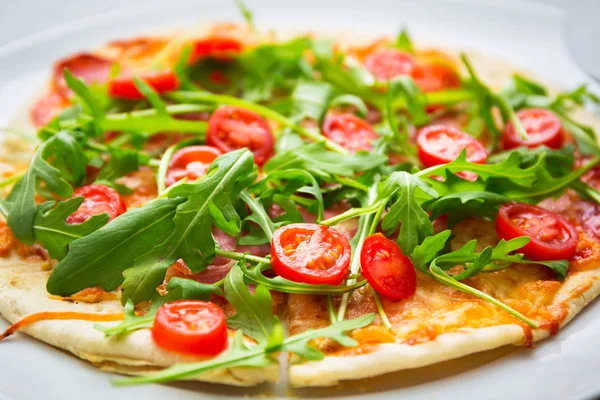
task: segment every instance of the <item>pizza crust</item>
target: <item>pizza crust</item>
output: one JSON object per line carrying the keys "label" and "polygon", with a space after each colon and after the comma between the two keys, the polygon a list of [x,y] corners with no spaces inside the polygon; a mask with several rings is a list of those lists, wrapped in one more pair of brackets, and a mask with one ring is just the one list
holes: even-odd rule
{"label": "pizza crust", "polygon": [[[83,359],[89,361],[104,370],[131,375],[143,375],[180,362],[203,361],[200,359],[181,355],[163,350],[155,344],[148,329],[139,330],[121,338],[105,338],[104,334],[94,328],[95,322],[76,320],[49,320],[35,323],[25,327],[22,331],[37,339],[70,352]],[[50,272],[41,269],[39,264],[23,262],[17,257],[0,260],[0,314],[12,324],[29,315],[44,311],[63,311],[93,313],[114,313],[124,311],[119,301],[104,301],[97,303],[84,303],[52,299],[46,291],[45,286]],[[224,369],[207,372],[193,378],[195,380],[239,386],[250,386],[265,382],[274,382],[278,379],[279,367],[275,364],[266,368],[242,368]],[[101,324],[114,325],[119,322],[107,322]]]}

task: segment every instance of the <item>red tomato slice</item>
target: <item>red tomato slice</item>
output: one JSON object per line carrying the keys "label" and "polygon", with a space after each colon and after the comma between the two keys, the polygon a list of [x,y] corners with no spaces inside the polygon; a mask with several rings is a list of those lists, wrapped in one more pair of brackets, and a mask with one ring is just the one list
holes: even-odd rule
{"label": "red tomato slice", "polygon": [[169,186],[186,177],[191,181],[205,175],[209,166],[218,156],[222,154],[220,150],[214,147],[208,146],[190,146],[180,149],[174,153],[170,162],[166,178],[166,184]]}
{"label": "red tomato slice", "polygon": [[316,224],[301,223],[287,225],[279,228],[274,233],[271,253],[273,270],[280,276],[289,280],[311,284],[323,284],[338,285],[342,283],[346,277],[349,268],[351,252],[351,247],[347,238],[335,229]]}
{"label": "red tomato slice", "polygon": [[454,69],[448,65],[437,63],[433,63],[429,64],[416,64],[411,74],[412,78],[420,89],[424,92],[431,92],[460,87],[461,81],[459,76],[455,69]]}
{"label": "red tomato slice", "polygon": [[533,148],[544,145],[550,148],[557,149],[561,148],[563,140],[563,128],[561,123],[557,116],[550,111],[543,109],[529,108],[517,112],[517,116],[528,135],[527,140],[522,140],[511,122],[505,128],[503,139],[503,145],[505,149],[510,149],[523,146]]}
{"label": "red tomato slice", "polygon": [[578,234],[575,227],[559,214],[532,205],[520,203],[508,203],[500,207],[496,221],[496,229],[499,237],[505,240],[509,240],[516,237],[525,236],[530,237],[530,242],[519,250],[530,259],[540,261],[545,260],[572,259],[576,252],[578,241]]}
{"label": "red tomato slice", "polygon": [[369,70],[378,81],[388,81],[396,77],[404,75],[410,75],[412,72],[415,64],[413,56],[411,54],[397,50],[390,49],[373,52],[366,57],[364,64],[367,70]]}
{"label": "red tomato slice", "polygon": [[74,213],[67,217],[66,222],[70,224],[78,224],[86,221],[94,215],[105,213],[109,214],[111,220],[122,214],[126,211],[126,205],[116,190],[104,185],[93,184],[93,185],[82,186],[74,191],[73,197],[84,197],[84,201]]}
{"label": "red tomato slice", "polygon": [[380,137],[366,121],[350,113],[345,113],[337,114],[331,113],[326,116],[322,129],[322,132],[324,136],[339,144],[353,153],[360,151],[372,151],[373,147],[372,142]]}
{"label": "red tomato slice", "polygon": [[189,62],[194,63],[199,59],[205,57],[228,58],[233,54],[240,53],[243,49],[243,44],[236,39],[223,37],[211,37],[200,39],[195,41],[190,56]]}
{"label": "red tomato slice", "polygon": [[366,278],[369,283],[376,292],[394,299],[403,299],[411,296],[415,293],[417,284],[417,278],[415,269],[410,259],[403,254],[398,244],[379,233],[377,233],[366,238],[364,242],[360,257],[362,275]]}
{"label": "red tomato slice", "polygon": [[109,78],[113,61],[90,54],[85,53],[81,53],[62,60],[55,64],[54,69],[54,87],[57,92],[66,97],[70,96],[71,92],[64,79],[64,70],[68,69],[74,76],[83,80],[88,84],[94,83],[99,84],[105,83]]}
{"label": "red tomato slice", "polygon": [[161,348],[180,353],[207,356],[219,354],[227,347],[227,330],[225,316],[221,308],[212,303],[198,300],[180,300],[165,304],[158,309],[152,329],[152,336],[156,344]]}
{"label": "red tomato slice", "polygon": [[[179,81],[174,72],[170,70],[148,73],[140,76],[141,79],[159,93],[175,90],[179,87]],[[139,91],[135,85],[133,77],[127,76],[116,78],[110,81],[108,89],[110,96],[115,97],[134,100],[143,99],[144,95]]]}
{"label": "red tomato slice", "polygon": [[246,147],[253,152],[256,164],[262,165],[272,156],[274,145],[274,138],[270,128],[266,120],[258,114],[254,112],[243,108],[228,106],[224,106],[216,110],[208,121],[207,143],[212,146],[218,147],[221,151],[226,152]]}
{"label": "red tomato slice", "polygon": [[474,163],[484,163],[487,158],[487,151],[481,143],[471,136],[466,133],[455,128],[443,125],[430,125],[420,130],[417,136],[417,144],[419,157],[422,163],[427,167],[448,163],[456,159],[465,148],[467,153],[467,161]]}

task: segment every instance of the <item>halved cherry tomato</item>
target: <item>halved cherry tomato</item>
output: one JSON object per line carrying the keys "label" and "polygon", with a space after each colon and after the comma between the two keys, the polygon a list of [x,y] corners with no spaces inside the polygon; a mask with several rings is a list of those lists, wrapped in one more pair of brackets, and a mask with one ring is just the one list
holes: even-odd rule
{"label": "halved cherry tomato", "polygon": [[364,242],[360,257],[362,275],[364,276],[375,291],[393,299],[401,299],[409,297],[415,293],[417,284],[417,278],[415,269],[410,259],[403,254],[398,244],[379,233],[377,233],[366,238]]}
{"label": "halved cherry tomato", "polygon": [[65,97],[69,96],[71,92],[64,78],[64,70],[68,69],[74,76],[83,80],[90,85],[92,83],[103,84],[109,79],[113,61],[90,54],[86,53],[80,53],[61,60],[54,65],[54,86],[55,90]]}
{"label": "halved cherry tomato", "polygon": [[316,224],[299,223],[283,226],[276,230],[273,236],[273,241],[271,253],[273,270],[280,276],[289,280],[311,284],[323,284],[338,285],[342,283],[346,277],[349,268],[351,252],[351,247],[347,238],[335,229]]}
{"label": "halved cherry tomato", "polygon": [[417,136],[417,144],[419,157],[422,163],[427,167],[448,163],[456,159],[464,149],[466,149],[468,161],[474,163],[484,163],[487,158],[487,151],[481,143],[468,134],[455,128],[443,125],[430,125],[420,130]]}
{"label": "halved cherry tomato", "polygon": [[388,50],[382,50],[371,53],[366,58],[364,64],[367,70],[371,72],[376,79],[380,81],[388,81],[396,77],[411,74],[413,70],[415,62],[413,57],[411,54],[397,50],[390,49]]}
{"label": "halved cherry tomato", "polygon": [[274,138],[270,128],[266,120],[258,114],[254,112],[240,107],[224,106],[215,111],[208,122],[207,143],[212,146],[216,147],[222,151],[227,152],[245,147],[253,152],[256,164],[261,165],[265,163],[272,155],[274,146]]}
{"label": "halved cherry tomato", "polygon": [[[140,78],[144,81],[151,87],[159,93],[175,90],[179,87],[179,80],[173,71],[169,70],[158,72],[154,72],[141,75]],[[133,77],[129,76],[125,76],[116,78],[110,81],[108,89],[110,96],[115,97],[134,100],[139,99],[143,99],[144,95],[137,89]]]}
{"label": "halved cherry tomato", "polygon": [[215,36],[217,37],[211,37],[200,39],[195,41],[190,56],[189,62],[192,63],[203,57],[227,58],[236,53],[240,53],[243,49],[243,44],[238,40],[233,38],[221,37]]}
{"label": "halved cherry tomato", "polygon": [[372,151],[373,147],[372,142],[380,137],[366,121],[350,113],[329,113],[325,119],[322,129],[323,135],[352,152],[363,151]]}
{"label": "halved cherry tomato", "polygon": [[175,152],[170,162],[166,178],[166,184],[169,186],[186,176],[190,181],[205,175],[209,166],[218,156],[222,154],[220,150],[214,147],[208,146],[202,146],[198,145],[185,147]]}
{"label": "halved cherry tomato", "polygon": [[527,140],[523,140],[519,135],[511,122],[505,128],[503,139],[503,145],[505,149],[510,149],[523,146],[533,148],[544,145],[550,148],[557,149],[561,148],[563,140],[563,128],[561,122],[555,114],[548,110],[535,108],[520,110],[517,115],[528,136]]}
{"label": "halved cherry tomato", "polygon": [[158,309],[152,329],[152,336],[156,344],[161,348],[180,353],[207,356],[219,354],[227,347],[227,330],[225,316],[221,308],[210,302],[195,300],[179,300],[165,304]]}
{"label": "halved cherry tomato", "polygon": [[427,64],[416,64],[413,69],[411,75],[418,87],[424,92],[433,92],[447,89],[460,87],[461,81],[459,76],[455,69],[454,69],[448,65],[439,63],[429,63]]}
{"label": "halved cherry tomato", "polygon": [[575,227],[559,214],[536,206],[520,203],[508,203],[500,207],[496,221],[496,229],[499,237],[505,240],[509,240],[516,237],[525,236],[530,237],[530,242],[518,251],[531,259],[540,261],[545,260],[572,259],[576,252],[578,241],[578,234]]}
{"label": "halved cherry tomato", "polygon": [[78,224],[83,222],[95,215],[105,213],[109,214],[111,220],[122,214],[126,211],[126,205],[117,191],[110,187],[104,185],[92,184],[93,185],[82,186],[74,191],[73,197],[84,197],[84,200],[77,210],[67,217],[66,222],[70,224]]}

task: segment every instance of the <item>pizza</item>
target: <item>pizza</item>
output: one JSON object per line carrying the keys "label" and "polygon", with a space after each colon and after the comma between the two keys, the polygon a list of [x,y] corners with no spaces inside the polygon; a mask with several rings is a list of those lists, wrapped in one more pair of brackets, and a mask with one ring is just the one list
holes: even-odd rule
{"label": "pizza", "polygon": [[[56,62],[47,85],[15,126],[36,129],[38,142],[29,153],[21,141],[6,137],[3,147],[0,211],[0,314],[12,324],[0,338],[5,339],[19,330],[107,370],[130,376],[113,381],[118,386],[192,379],[241,386],[275,382],[287,372],[292,387],[324,386],[427,365],[511,344],[534,348],[534,342],[555,334],[600,292],[600,148],[596,140],[598,121],[584,108],[600,99],[584,86],[566,92],[490,56],[416,46],[405,30],[395,38],[340,38],[311,33],[280,37],[258,31],[250,19],[248,25],[218,24],[203,29],[113,41],[98,49],[71,55]],[[279,366],[281,354],[289,358],[289,365]]]}

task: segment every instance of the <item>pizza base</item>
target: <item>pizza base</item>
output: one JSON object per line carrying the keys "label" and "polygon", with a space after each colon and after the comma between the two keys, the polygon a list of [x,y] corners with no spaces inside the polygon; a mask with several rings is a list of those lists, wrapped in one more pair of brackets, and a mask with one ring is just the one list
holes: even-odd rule
{"label": "pizza base", "polygon": [[[154,343],[149,329],[142,329],[123,337],[105,338],[104,333],[94,329],[95,322],[76,320],[48,320],[34,323],[23,328],[23,332],[55,347],[66,350],[106,371],[132,375],[144,375],[180,362],[202,361],[202,359],[194,358],[163,350]],[[39,265],[25,262],[16,257],[0,260],[0,314],[12,324],[31,314],[46,311],[62,311],[92,313],[115,313],[122,312],[123,308],[118,300],[93,303],[74,302],[50,298],[45,287],[50,272],[42,270]],[[275,365],[265,368],[235,368],[210,371],[193,378],[194,380],[238,386],[251,386],[266,382],[276,382],[279,375],[279,366]],[[115,325],[119,322],[102,322],[101,324]]]}
{"label": "pizza base", "polygon": [[[400,370],[417,368],[510,344],[521,345],[525,337],[523,329],[519,324],[506,324],[477,329],[466,328],[457,332],[441,334],[436,339],[417,345],[394,343],[381,343],[368,352],[347,356],[327,356],[324,360],[313,362],[302,362],[289,366],[289,383],[295,387],[332,386],[342,380],[361,379]],[[74,320],[70,321],[43,321],[24,327],[23,332],[39,340],[61,349],[66,350],[106,371],[129,375],[145,375],[176,363],[198,360],[162,350],[155,345],[148,330],[140,330],[122,338],[105,338],[103,333],[93,328],[94,322]],[[8,321],[13,323],[28,315],[43,311],[72,311],[98,313],[122,312],[122,305],[117,301],[105,301],[98,303],[69,302],[50,298],[45,287],[50,272],[42,270],[41,265],[24,262],[17,257],[0,260],[0,314]],[[566,324],[600,293],[600,266],[597,268],[572,275],[564,282],[553,302],[568,304],[568,313],[561,326]],[[266,368],[236,368],[213,371],[198,375],[194,380],[238,386],[249,386],[267,382],[276,382],[279,377],[279,367],[274,365]],[[514,72],[522,73],[506,62],[475,53],[467,53],[482,79],[498,90]],[[28,120],[28,110],[24,109],[12,126],[33,130]],[[583,112],[579,112],[578,119],[600,130],[600,121]],[[550,332],[540,329],[533,332],[535,341],[546,338]],[[355,44],[359,38],[355,33],[342,36],[347,44]],[[365,42],[367,38],[361,36],[359,42]],[[556,89],[554,85],[547,86]]]}

